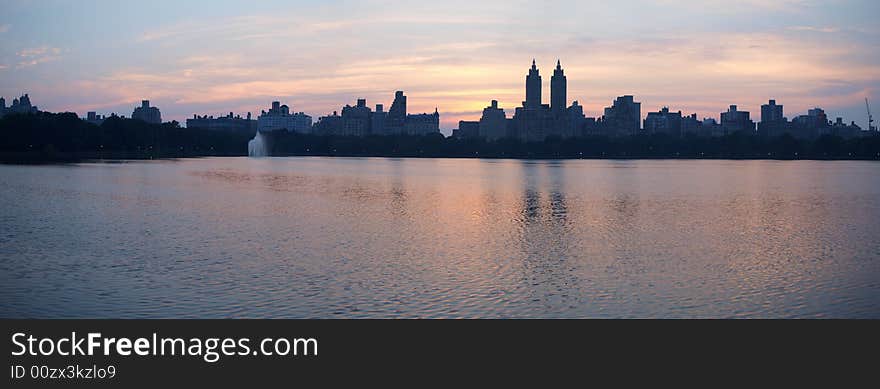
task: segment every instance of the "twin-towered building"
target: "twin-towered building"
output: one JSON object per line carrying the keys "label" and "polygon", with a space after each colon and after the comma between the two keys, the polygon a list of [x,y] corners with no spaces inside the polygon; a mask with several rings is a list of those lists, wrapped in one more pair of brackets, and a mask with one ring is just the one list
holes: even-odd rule
{"label": "twin-towered building", "polygon": [[559,60],[551,78],[551,98],[550,104],[542,104],[542,79],[534,59],[526,77],[526,98],[521,107],[516,108],[508,129],[507,137],[512,137],[527,141],[542,141],[549,136],[570,137],[579,136],[580,128],[583,122],[583,115],[578,116],[574,111],[578,111],[577,102],[571,107],[567,107],[567,80]]}
{"label": "twin-towered building", "polygon": [[[534,59],[526,77],[526,98],[521,107],[516,108],[507,128],[507,136],[526,141],[542,141],[548,137],[576,137],[582,135],[583,127],[587,121],[583,114],[583,109],[576,100],[568,107],[567,80],[559,59],[550,81],[550,104],[543,104],[542,99],[542,79]],[[497,138],[497,132],[492,136],[486,135],[487,139]],[[489,117],[488,122],[498,119]]]}
{"label": "twin-towered building", "polygon": [[[720,122],[710,118],[699,120],[696,114],[682,115],[682,111],[671,111],[667,106],[656,112],[648,112],[642,122],[641,105],[631,94],[617,97],[600,118],[586,117],[582,106],[575,100],[568,106],[567,79],[559,59],[550,80],[550,102],[546,105],[542,100],[542,77],[534,59],[525,77],[525,99],[509,119],[496,99],[484,108],[479,121],[459,121],[459,128],[453,131],[453,136],[459,138],[483,138],[490,141],[507,138],[529,141],[542,141],[549,137],[566,138],[588,136],[630,136],[640,134],[663,134],[682,137],[690,134],[698,136],[720,136],[739,133],[773,136],[788,134],[801,138],[813,138],[824,135],[848,137],[862,136],[877,131],[863,131],[855,123],[847,124],[839,117],[832,123],[822,109],[815,108],[789,121],[784,115],[783,106],[772,99],[761,107],[761,121],[756,125],[748,111],[741,111],[735,104],[720,114]],[[414,114],[407,113],[407,98],[402,91],[397,91],[389,110],[385,110],[383,104],[376,104],[374,110],[367,106],[366,99],[358,99],[355,105],[345,105],[341,112],[321,117],[314,124],[311,117],[302,112],[292,113],[290,107],[276,101],[254,121],[248,113],[246,118],[231,114],[220,117],[195,115],[186,121],[187,127],[246,132],[283,130],[324,135],[357,136],[380,135],[416,135],[439,134],[439,112]],[[132,118],[158,124],[162,122],[160,110],[144,99],[139,107],[133,109]],[[24,94],[8,108],[4,99],[0,96],[0,114],[37,112],[37,107],[32,105],[28,95]],[[90,111],[85,121],[99,125],[107,118]]]}
{"label": "twin-towered building", "polygon": [[453,136],[461,138],[472,138],[481,137],[491,141],[503,138],[512,138],[524,141],[544,141],[547,137],[612,136],[630,136],[640,134],[662,134],[681,137],[691,134],[697,136],[720,136],[741,133],[770,136],[776,136],[788,133],[796,137],[813,138],[827,134],[845,137],[861,136],[867,133],[853,123],[845,124],[840,117],[833,123],[828,120],[823,110],[817,108],[809,110],[807,115],[801,115],[789,121],[783,116],[782,106],[772,100],[762,107],[761,123],[757,127],[749,112],[738,109],[737,105],[730,105],[727,111],[720,114],[720,123],[714,119],[698,120],[696,113],[684,117],[681,111],[674,112],[665,107],[657,112],[649,112],[642,122],[641,103],[636,101],[632,95],[626,95],[616,98],[611,106],[604,109],[603,116],[597,119],[586,117],[577,101],[568,106],[567,80],[559,59],[550,81],[550,105],[542,102],[542,78],[534,59],[525,79],[525,100],[520,107],[515,108],[514,117],[508,118],[495,99],[485,108],[479,121],[459,121],[459,128],[453,131]]}
{"label": "twin-towered building", "polygon": [[542,77],[534,59],[525,79],[525,99],[520,107],[515,108],[512,118],[507,118],[504,110],[499,107],[496,100],[492,100],[491,104],[484,109],[479,122],[461,121],[458,129],[453,135],[460,137],[482,137],[490,141],[505,138],[513,138],[525,141],[542,141],[548,137],[572,138],[592,134],[600,124],[616,133],[634,134],[640,128],[640,103],[634,102],[632,96],[623,96],[617,99],[612,107],[606,108],[605,115],[601,120],[585,117],[583,107],[575,100],[569,107],[567,92],[567,79],[559,59],[550,80],[550,104],[544,104],[542,100]]}

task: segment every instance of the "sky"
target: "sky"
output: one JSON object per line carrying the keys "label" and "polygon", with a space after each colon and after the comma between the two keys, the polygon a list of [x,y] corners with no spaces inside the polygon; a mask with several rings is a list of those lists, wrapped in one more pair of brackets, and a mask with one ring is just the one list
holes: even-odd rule
{"label": "sky", "polygon": [[824,108],[831,119],[840,116],[865,128],[867,120],[864,99],[869,98],[880,116],[880,2],[832,0],[716,1],[653,0],[603,1],[257,1],[0,0],[0,93],[10,105],[12,98],[26,92],[41,110],[130,114],[143,98],[162,110],[163,119],[183,121],[194,114],[258,113],[276,99],[316,119],[366,97],[368,105],[391,104],[395,89],[407,93],[409,113],[440,111],[442,130],[448,134],[460,120],[478,120],[482,110],[495,98],[510,117],[524,99],[525,75],[534,57],[542,73],[544,101],[549,102],[549,80],[558,58],[568,79],[568,101],[578,100],[589,117],[598,117],[616,96],[631,94],[642,103],[642,114],[664,107],[715,119],[733,103],[759,121],[761,104],[772,98],[784,106],[789,119],[814,107]]}

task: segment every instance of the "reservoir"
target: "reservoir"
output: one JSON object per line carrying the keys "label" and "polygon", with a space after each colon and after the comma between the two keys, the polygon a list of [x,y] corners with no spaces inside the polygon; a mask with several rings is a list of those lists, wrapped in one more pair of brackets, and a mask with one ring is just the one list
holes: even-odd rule
{"label": "reservoir", "polygon": [[880,163],[868,161],[600,160],[529,160],[244,157],[49,165],[0,165],[0,318],[766,318],[880,318]]}

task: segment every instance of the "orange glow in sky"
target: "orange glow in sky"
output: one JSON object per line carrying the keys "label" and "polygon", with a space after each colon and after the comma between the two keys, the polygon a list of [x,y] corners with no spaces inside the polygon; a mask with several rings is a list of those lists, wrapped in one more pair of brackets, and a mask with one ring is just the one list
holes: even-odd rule
{"label": "orange glow in sky", "polygon": [[230,1],[127,3],[10,1],[0,18],[0,93],[8,100],[27,91],[37,105],[46,110],[129,114],[142,98],[161,108],[165,119],[182,121],[193,114],[258,113],[276,99],[317,119],[361,98],[389,107],[395,90],[405,90],[411,113],[440,111],[444,133],[456,127],[458,120],[478,120],[482,109],[495,98],[510,116],[524,98],[524,78],[532,59],[536,57],[544,82],[544,101],[549,100],[549,80],[558,57],[568,77],[568,101],[578,100],[588,116],[598,117],[617,95],[632,94],[642,103],[642,114],[664,107],[713,118],[733,103],[759,117],[759,105],[772,98],[783,104],[789,118],[816,106],[865,126],[864,97],[874,99],[880,86],[880,35],[875,18],[880,8],[874,1],[815,1],[801,0],[724,2],[718,1],[640,0],[618,4],[585,1],[531,2],[477,2],[447,1],[437,4],[402,2],[261,2],[257,8]]}

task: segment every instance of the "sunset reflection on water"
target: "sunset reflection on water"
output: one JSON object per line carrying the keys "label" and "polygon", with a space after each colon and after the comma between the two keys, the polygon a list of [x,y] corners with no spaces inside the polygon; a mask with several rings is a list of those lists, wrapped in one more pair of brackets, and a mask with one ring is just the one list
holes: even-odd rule
{"label": "sunset reflection on water", "polygon": [[794,317],[880,317],[880,242],[875,238],[880,224],[880,180],[875,162],[754,161],[553,161],[349,158],[211,158],[170,161],[42,166],[0,166],[0,200],[5,204],[0,249],[0,317]]}

